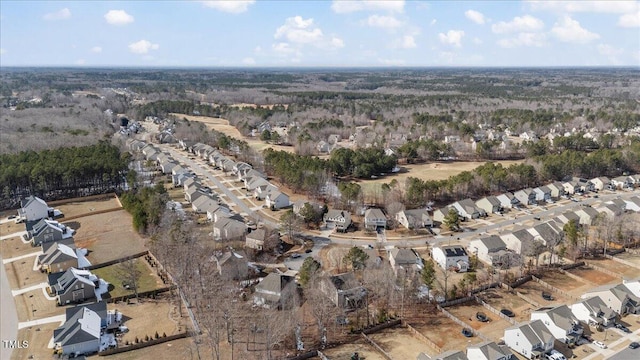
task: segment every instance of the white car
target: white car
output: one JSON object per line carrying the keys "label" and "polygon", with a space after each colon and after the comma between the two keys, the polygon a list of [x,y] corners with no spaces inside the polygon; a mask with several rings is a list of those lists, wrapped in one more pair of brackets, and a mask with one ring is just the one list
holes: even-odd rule
{"label": "white car", "polygon": [[606,349],[607,347],[603,342],[597,341],[593,341],[593,344],[598,347],[602,349]]}

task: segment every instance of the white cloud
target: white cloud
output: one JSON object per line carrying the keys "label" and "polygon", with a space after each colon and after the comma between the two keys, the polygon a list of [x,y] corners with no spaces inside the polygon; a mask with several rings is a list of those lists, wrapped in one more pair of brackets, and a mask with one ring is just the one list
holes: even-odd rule
{"label": "white cloud", "polygon": [[485,24],[486,20],[483,14],[477,11],[470,9],[465,12],[465,17],[475,23],[480,25]]}
{"label": "white cloud", "polygon": [[531,47],[541,47],[546,45],[546,35],[541,33],[533,33],[523,32],[514,37],[510,38],[501,39],[496,43],[500,46],[504,48],[513,48],[522,46]]}
{"label": "white cloud", "polygon": [[64,8],[60,10],[59,11],[45,14],[43,17],[44,20],[51,21],[65,20],[71,18],[72,15],[70,10],[68,8]]}
{"label": "white cloud", "polygon": [[598,34],[589,31],[581,27],[579,22],[568,16],[563,16],[559,21],[555,23],[553,28],[551,29],[551,33],[559,40],[563,42],[578,43],[586,43],[601,38]]}
{"label": "white cloud", "polygon": [[255,59],[254,59],[250,57],[245,57],[247,58],[242,59],[242,63],[245,65],[255,65],[256,63]]}
{"label": "white cloud", "polygon": [[536,0],[535,0],[527,1],[533,10],[545,10],[563,13],[585,12],[602,13],[629,13],[635,11],[640,7],[636,1],[622,0],[613,0],[587,1],[583,0],[575,1]]}
{"label": "white cloud", "polygon": [[618,23],[618,26],[625,27],[640,27],[640,10],[636,11],[638,12],[625,14],[620,16]]}
{"label": "white cloud", "polygon": [[342,48],[346,45],[344,45],[344,41],[341,39],[336,37],[332,37],[332,38],[329,45],[333,48]]}
{"label": "white cloud", "polygon": [[614,65],[618,65],[623,64],[619,57],[624,54],[624,50],[616,48],[607,44],[598,44],[597,49],[599,54],[604,56],[609,62],[610,64]]}
{"label": "white cloud", "polygon": [[443,62],[448,64],[452,64],[454,60],[455,54],[451,52],[440,52],[439,55],[439,57],[442,63]]}
{"label": "white cloud", "polygon": [[405,0],[334,0],[332,3],[331,8],[334,12],[339,14],[356,12],[361,11],[381,11],[396,12],[400,13],[404,11]]}
{"label": "white cloud", "polygon": [[393,48],[409,49],[416,48],[417,46],[415,39],[413,35],[406,35],[401,38],[395,40],[391,46]]}
{"label": "white cloud", "polygon": [[370,15],[366,22],[368,26],[388,29],[392,29],[400,27],[404,24],[393,16]]}
{"label": "white cloud", "polygon": [[319,48],[328,49],[335,49],[344,47],[344,42],[341,38],[334,36],[326,37],[321,29],[314,24],[313,18],[305,19],[300,16],[296,16],[285,19],[285,24],[276,29],[274,36],[274,39],[285,40],[294,45],[312,45]]}
{"label": "white cloud", "polygon": [[94,53],[100,53],[102,52],[102,48],[99,46],[95,46],[91,48],[90,51]]}
{"label": "white cloud", "polygon": [[249,6],[254,4],[256,0],[216,0],[212,1],[200,1],[206,7],[215,9],[219,11],[236,14],[245,12],[248,10]]}
{"label": "white cloud", "polygon": [[446,34],[442,33],[439,33],[438,37],[442,43],[455,46],[457,47],[461,47],[461,40],[465,33],[461,30],[449,30]]}
{"label": "white cloud", "polygon": [[272,45],[272,49],[277,53],[282,54],[290,54],[295,52],[296,50],[291,47],[288,43],[281,42]]}
{"label": "white cloud", "polygon": [[436,24],[437,23],[437,19],[432,19],[430,23],[430,26],[432,26]]}
{"label": "white cloud", "polygon": [[151,50],[157,50],[159,49],[159,45],[143,39],[137,42],[128,45],[130,51],[135,54],[146,54]]}
{"label": "white cloud", "polygon": [[529,32],[542,30],[544,28],[544,24],[541,20],[529,15],[525,15],[521,17],[516,17],[512,20],[508,22],[502,21],[492,25],[492,31],[497,34],[513,33],[518,32]]}
{"label": "white cloud", "polygon": [[104,16],[105,20],[112,25],[125,25],[134,22],[134,17],[127,13],[123,10],[109,10]]}

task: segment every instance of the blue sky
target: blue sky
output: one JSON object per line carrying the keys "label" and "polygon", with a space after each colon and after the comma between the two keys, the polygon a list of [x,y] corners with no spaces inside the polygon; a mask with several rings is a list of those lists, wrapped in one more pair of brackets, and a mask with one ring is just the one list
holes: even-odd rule
{"label": "blue sky", "polygon": [[326,66],[335,67],[374,66],[599,66],[622,65],[640,66],[640,1],[356,1],[283,1],[267,0],[245,1],[24,1],[1,0],[0,5],[0,66],[88,66],[199,67]]}

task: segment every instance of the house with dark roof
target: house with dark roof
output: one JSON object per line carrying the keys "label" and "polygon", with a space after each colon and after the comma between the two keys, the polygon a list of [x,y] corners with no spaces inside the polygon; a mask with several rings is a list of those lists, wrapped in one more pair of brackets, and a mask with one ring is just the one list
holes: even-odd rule
{"label": "house with dark roof", "polygon": [[591,290],[582,295],[583,299],[595,296],[599,297],[608,307],[617,313],[622,316],[628,314],[640,314],[640,297],[636,296],[632,291],[623,284],[619,284],[614,286],[606,285]]}
{"label": "house with dark roof", "polygon": [[401,271],[405,271],[411,274],[417,273],[423,268],[422,259],[413,249],[401,248],[395,248],[389,251],[389,260],[392,267],[395,270],[396,274],[400,273]]}
{"label": "house with dark roof", "polygon": [[470,241],[468,249],[478,257],[478,259],[492,265],[498,265],[503,259],[507,252],[507,247],[505,242],[497,235],[491,235]]}
{"label": "house with dark roof", "polygon": [[216,263],[218,272],[221,277],[226,280],[243,280],[248,278],[248,263],[247,256],[242,251],[235,251],[231,249],[231,250],[219,253],[214,256]]}
{"label": "house with dark roof", "polygon": [[246,247],[260,251],[263,251],[264,243],[266,235],[266,231],[263,229],[257,229],[252,231],[246,235],[245,244]]}
{"label": "house with dark roof", "polygon": [[554,307],[545,307],[532,311],[530,317],[532,321],[537,320],[541,320],[546,327],[556,340],[569,345],[573,345],[582,335],[584,330],[582,325],[578,319],[573,314],[570,308],[566,304]]}
{"label": "house with dark roof", "polygon": [[72,247],[65,244],[55,242],[52,246],[48,247],[48,250],[41,255],[38,256],[38,261],[41,271],[52,273],[64,272],[70,268],[78,268],[78,257],[76,251],[75,246]]}
{"label": "house with dark roof", "polygon": [[265,197],[265,203],[266,207],[275,210],[290,206],[289,196],[277,190],[274,190],[267,193]]}
{"label": "house with dark roof", "polygon": [[292,276],[276,273],[270,273],[255,287],[254,298],[254,304],[265,308],[278,309],[287,308],[292,305],[292,297],[297,296],[297,290],[293,275]]}
{"label": "house with dark roof", "polygon": [[504,330],[504,340],[506,345],[512,350],[520,354],[529,359],[543,359],[545,353],[553,349],[555,339],[545,326],[541,320],[534,320],[515,325]]}
{"label": "house with dark roof", "polygon": [[395,218],[398,223],[402,225],[409,230],[425,228],[426,227],[433,227],[433,221],[431,217],[426,209],[414,209],[412,210],[404,210],[396,213]]}
{"label": "house with dark roof", "polygon": [[552,200],[553,199],[558,199],[566,194],[563,184],[560,182],[554,182],[547,185],[547,186],[550,190]]}
{"label": "house with dark roof", "polygon": [[326,227],[330,228],[334,228],[338,231],[346,231],[351,225],[351,216],[350,212],[343,210],[332,209],[323,215],[323,219]]}
{"label": "house with dark roof", "polygon": [[468,360],[467,355],[461,350],[449,350],[444,352],[443,352],[432,357],[430,357],[424,353],[420,353],[417,357],[417,360]]}
{"label": "house with dark roof", "polygon": [[386,227],[387,220],[384,214],[381,209],[374,208],[370,208],[365,211],[364,218],[365,228],[369,230],[375,230]]}
{"label": "house with dark roof", "polygon": [[579,320],[588,325],[598,325],[609,326],[616,323],[618,314],[604,303],[601,298],[597,296],[593,296],[571,305],[569,307],[573,315]]}
{"label": "house with dark roof", "polygon": [[455,208],[461,216],[467,219],[474,219],[487,216],[487,212],[477,206],[474,201],[468,198],[467,199],[461,200],[454,203],[450,205]]}
{"label": "house with dark roof", "polygon": [[366,290],[356,278],[353,272],[348,272],[324,278],[321,282],[320,287],[321,291],[332,300],[335,305],[340,308],[351,309],[356,309],[365,306]]}
{"label": "house with dark roof", "polygon": [[595,209],[592,207],[588,206],[584,206],[575,210],[575,214],[579,217],[579,224],[586,225],[590,225],[594,224],[600,213]]}
{"label": "house with dark roof", "polygon": [[467,346],[467,351],[466,355],[469,360],[515,360],[515,357],[512,351],[505,345],[499,345],[494,342],[491,341]]}
{"label": "house with dark roof", "polygon": [[213,225],[213,235],[215,240],[219,241],[238,240],[242,240],[247,232],[248,227],[245,223],[233,217],[222,217],[216,220]]}
{"label": "house with dark roof", "polygon": [[63,355],[70,356],[89,355],[99,351],[101,344],[101,336],[102,332],[107,326],[106,320],[107,316],[106,303],[102,302],[92,304],[67,308],[65,316],[66,320],[59,328],[54,330],[53,335],[54,350]]}
{"label": "house with dark roof", "polygon": [[514,252],[525,256],[529,256],[536,245],[536,242],[542,245],[542,243],[534,238],[534,236],[526,229],[522,229],[512,232],[508,232],[500,235],[500,237],[504,242],[509,250]]}
{"label": "house with dark roof", "polygon": [[32,246],[40,246],[42,243],[59,241],[65,239],[72,238],[76,231],[54,220],[42,219],[31,228],[28,234],[30,237]]}
{"label": "house with dark roof", "polygon": [[100,286],[98,277],[87,270],[79,270],[75,268],[68,268],[61,276],[49,275],[50,283],[50,293],[56,297],[59,305],[64,305],[72,303],[79,303],[96,298],[96,288]]}
{"label": "house with dark roof", "polygon": [[562,238],[562,229],[554,222],[551,221],[539,224],[531,228],[527,230],[533,235],[535,240],[542,242],[546,246],[552,246],[557,245]]}
{"label": "house with dark roof", "polygon": [[536,197],[535,198],[537,203],[541,203],[553,201],[551,199],[551,189],[547,186],[541,186],[533,189],[534,192]]}
{"label": "house with dark roof", "polygon": [[436,263],[446,270],[453,269],[459,272],[464,272],[468,271],[469,265],[469,258],[467,253],[461,245],[444,245],[431,248],[432,257]]}

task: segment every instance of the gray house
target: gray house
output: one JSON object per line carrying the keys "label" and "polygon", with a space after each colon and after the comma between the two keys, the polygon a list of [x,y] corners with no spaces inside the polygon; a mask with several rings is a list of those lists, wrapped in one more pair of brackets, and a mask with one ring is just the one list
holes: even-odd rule
{"label": "gray house", "polygon": [[29,236],[31,237],[31,242],[32,246],[37,246],[42,244],[42,243],[59,241],[73,237],[75,230],[72,229],[54,220],[42,219],[38,222],[37,222],[29,232]]}
{"label": "gray house", "polygon": [[332,209],[325,213],[323,218],[326,226],[332,228],[334,228],[339,231],[346,231],[351,224],[351,215],[348,211]]}
{"label": "gray house", "polygon": [[296,291],[296,285],[294,279],[294,277],[282,274],[274,273],[270,273],[255,287],[254,300],[254,304],[267,308],[279,309],[286,308],[291,306],[291,301],[293,296],[297,296]]}
{"label": "gray house", "polygon": [[367,291],[355,277],[354,272],[348,272],[324,278],[321,284],[321,289],[333,302],[338,308],[355,309],[363,307]]}
{"label": "gray house", "polygon": [[502,213],[503,207],[499,199],[495,196],[489,196],[476,201],[476,206],[484,210],[487,214],[496,213]]}
{"label": "gray house", "polygon": [[369,230],[376,230],[380,228],[385,228],[387,220],[383,212],[379,209],[374,208],[372,209],[367,209],[364,216],[365,228]]}
{"label": "gray house", "polygon": [[404,210],[397,213],[395,217],[396,221],[408,229],[418,229],[433,226],[433,222],[431,217],[426,209],[414,209],[412,210]]}
{"label": "gray house", "polygon": [[243,252],[239,252],[232,250],[230,250],[223,253],[216,254],[215,258],[218,271],[221,277],[226,280],[245,280],[248,276],[248,261],[246,256]]}
{"label": "gray house", "polygon": [[528,205],[535,205],[536,203],[536,194],[533,189],[529,188],[521,190],[515,192],[514,195],[519,201],[521,204]]}
{"label": "gray house", "polygon": [[38,220],[52,216],[51,211],[52,209],[49,208],[45,201],[37,197],[33,196],[29,196],[21,201],[21,207],[18,211],[18,219],[29,222],[38,221]]}
{"label": "gray house", "polygon": [[107,307],[105,302],[99,302],[93,304],[73,307],[66,309],[66,320],[63,325],[53,331],[53,336],[54,348],[56,352],[69,356],[89,355],[99,351],[101,344],[101,332],[107,325],[106,321],[107,317]]}
{"label": "gray house", "polygon": [[79,270],[74,268],[70,268],[59,276],[49,275],[51,293],[56,296],[59,305],[64,305],[72,303],[79,303],[87,300],[96,298],[96,290],[99,286],[99,278],[87,270]]}
{"label": "gray house", "polygon": [[42,271],[49,273],[54,273],[63,272],[73,267],[74,268],[78,268],[78,258],[75,247],[55,242],[54,246],[50,246],[46,252],[38,257],[38,263]]}
{"label": "gray house", "polygon": [[245,223],[238,220],[233,217],[222,217],[213,223],[213,233],[214,239],[218,241],[237,240],[241,240],[247,232],[248,227]]}

